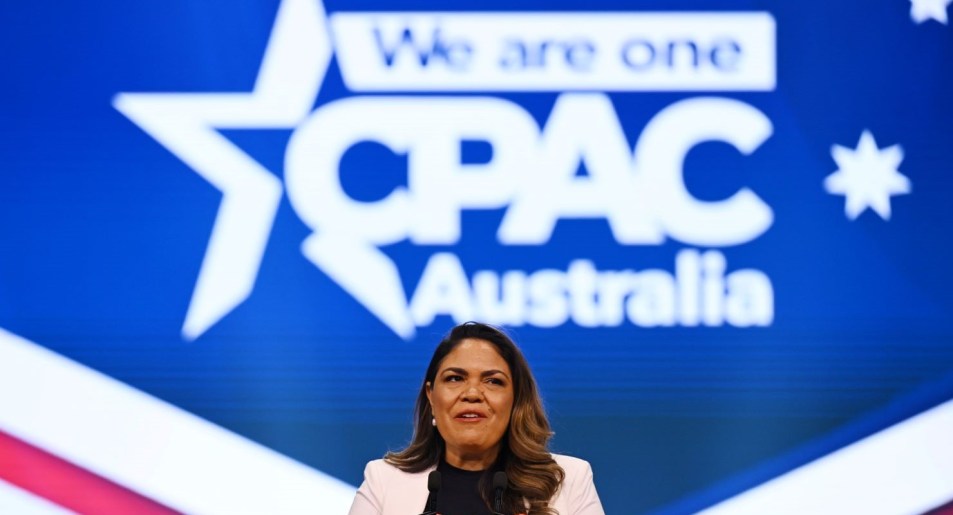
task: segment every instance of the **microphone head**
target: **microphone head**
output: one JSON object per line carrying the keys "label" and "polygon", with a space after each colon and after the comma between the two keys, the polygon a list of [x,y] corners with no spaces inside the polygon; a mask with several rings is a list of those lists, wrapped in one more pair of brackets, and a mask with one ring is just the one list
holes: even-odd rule
{"label": "microphone head", "polygon": [[507,486],[508,481],[506,473],[502,471],[499,471],[494,474],[493,479],[493,486],[494,490],[505,489]]}
{"label": "microphone head", "polygon": [[[440,490],[441,486],[441,473],[435,470],[429,474],[428,479],[428,492],[434,493]],[[505,481],[505,475],[504,478]]]}

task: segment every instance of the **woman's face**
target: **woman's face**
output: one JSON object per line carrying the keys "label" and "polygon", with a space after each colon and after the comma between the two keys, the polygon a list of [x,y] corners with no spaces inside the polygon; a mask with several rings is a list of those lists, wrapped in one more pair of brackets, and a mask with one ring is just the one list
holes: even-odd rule
{"label": "woman's face", "polygon": [[433,383],[428,385],[427,393],[436,421],[436,427],[446,443],[446,459],[449,464],[466,469],[482,469],[493,463],[499,451],[501,440],[509,424],[514,398],[513,384],[510,368],[491,343],[484,340],[469,338],[462,341],[440,363]]}

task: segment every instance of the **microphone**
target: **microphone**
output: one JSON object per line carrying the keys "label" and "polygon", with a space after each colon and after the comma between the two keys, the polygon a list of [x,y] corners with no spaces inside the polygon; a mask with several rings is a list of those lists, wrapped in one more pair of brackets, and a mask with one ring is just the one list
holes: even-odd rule
{"label": "microphone", "polygon": [[493,477],[494,501],[494,515],[502,515],[503,494],[507,486],[508,480],[505,472],[501,471],[497,471]]}
{"label": "microphone", "polygon": [[437,496],[441,487],[441,473],[435,470],[428,475],[428,489],[429,493],[425,507],[425,511],[422,515],[437,515],[436,508]]}

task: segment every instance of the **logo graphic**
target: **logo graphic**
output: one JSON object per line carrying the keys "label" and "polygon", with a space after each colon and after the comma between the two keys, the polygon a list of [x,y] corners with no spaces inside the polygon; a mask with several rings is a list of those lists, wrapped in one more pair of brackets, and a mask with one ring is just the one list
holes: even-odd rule
{"label": "logo graphic", "polygon": [[[720,200],[700,200],[687,190],[682,172],[686,155],[698,144],[714,141],[730,145],[743,155],[753,154],[773,133],[772,121],[758,109],[739,100],[707,95],[688,98],[665,107],[648,121],[632,148],[606,92],[667,91],[772,91],[776,85],[775,22],[769,13],[572,13],[531,13],[336,13],[327,18],[320,3],[307,0],[283,1],[253,92],[245,94],[121,93],[113,105],[222,192],[223,198],[182,331],[187,339],[195,339],[250,296],[281,197],[285,192],[297,215],[314,231],[301,245],[306,257],[399,336],[408,339],[439,315],[511,325],[558,326],[571,321],[581,326],[768,326],[774,319],[774,290],[769,276],[757,269],[730,270],[725,255],[716,248],[750,243],[772,227],[772,207],[747,186]],[[545,246],[560,219],[605,219],[617,245],[648,246],[672,241],[691,246],[675,252],[672,269],[602,270],[582,255],[561,269],[477,271],[468,276],[457,253],[432,253],[412,293],[405,292],[398,266],[380,247],[406,241],[419,246],[451,246],[460,242],[464,210],[505,209],[495,236],[503,246]],[[858,175],[877,156],[872,137],[866,132],[853,159],[839,146],[833,152],[841,169],[824,184],[830,193],[846,195],[848,217],[856,217],[866,206],[889,218],[889,195],[909,192],[909,182],[896,172],[869,183]],[[356,201],[345,192],[340,175],[341,156],[356,143],[375,142],[407,160],[407,183],[374,202]],[[242,128],[294,128],[287,150],[283,182],[216,131]],[[410,91],[434,95],[349,96],[311,109],[334,51],[346,86],[353,92]],[[540,124],[519,104],[483,92],[555,92],[559,95],[547,119]],[[463,163],[460,147],[465,141],[484,141],[493,151],[485,163]],[[899,149],[884,150],[885,166],[899,164]],[[480,93],[441,97],[437,92]]]}

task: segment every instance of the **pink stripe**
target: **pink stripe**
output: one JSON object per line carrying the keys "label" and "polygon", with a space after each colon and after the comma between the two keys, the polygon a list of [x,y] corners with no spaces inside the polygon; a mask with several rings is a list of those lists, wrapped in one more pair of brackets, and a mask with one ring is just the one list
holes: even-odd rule
{"label": "pink stripe", "polygon": [[953,502],[944,505],[940,507],[930,511],[923,515],[953,515]]}
{"label": "pink stripe", "polygon": [[29,444],[10,435],[0,431],[0,478],[49,501],[81,514],[100,514],[104,515],[121,514],[164,515],[178,512]]}

